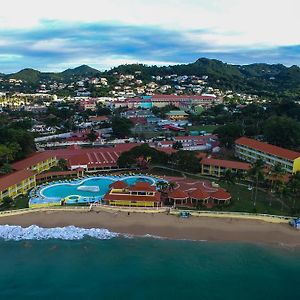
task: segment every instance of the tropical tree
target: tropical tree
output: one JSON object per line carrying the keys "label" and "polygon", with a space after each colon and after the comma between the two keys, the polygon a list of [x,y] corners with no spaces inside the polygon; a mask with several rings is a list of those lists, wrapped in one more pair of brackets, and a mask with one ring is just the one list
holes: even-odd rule
{"label": "tropical tree", "polygon": [[[256,185],[255,186],[255,190],[253,202],[253,205],[256,206],[257,196],[259,182],[263,182],[264,180],[264,169],[265,165],[263,160],[259,159],[255,161],[255,162],[252,166],[252,167],[248,172],[249,177],[252,181],[252,186]],[[253,192],[251,197],[253,198]]]}
{"label": "tropical tree", "polygon": [[5,209],[7,209],[11,207],[13,203],[13,199],[10,197],[4,197],[3,201],[2,202],[2,207]]}

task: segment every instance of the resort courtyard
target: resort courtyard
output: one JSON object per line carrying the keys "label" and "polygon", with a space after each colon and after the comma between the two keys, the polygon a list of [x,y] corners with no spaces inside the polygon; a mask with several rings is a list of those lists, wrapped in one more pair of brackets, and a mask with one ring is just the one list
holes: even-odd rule
{"label": "resort courtyard", "polygon": [[112,175],[86,176],[82,178],[67,180],[63,180],[42,184],[33,189],[30,193],[29,207],[33,208],[57,206],[69,205],[76,206],[81,206],[94,204],[101,205],[139,207],[186,207],[190,208],[195,207],[205,207],[210,208],[216,205],[223,205],[229,203],[231,196],[228,192],[218,186],[206,180],[198,180],[175,177],[161,177],[152,175],[138,174],[123,174],[121,175]]}

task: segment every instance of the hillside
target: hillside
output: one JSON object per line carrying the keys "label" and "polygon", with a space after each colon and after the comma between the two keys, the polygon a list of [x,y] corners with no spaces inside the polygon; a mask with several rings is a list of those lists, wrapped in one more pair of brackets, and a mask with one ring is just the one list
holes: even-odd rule
{"label": "hillside", "polygon": [[81,78],[99,76],[114,76],[115,73],[122,74],[135,74],[139,73],[138,77],[143,80],[148,81],[152,80],[152,76],[162,76],[174,74],[181,75],[185,75],[208,76],[209,85],[225,90],[228,89],[238,92],[243,92],[271,98],[270,99],[288,96],[295,99],[300,97],[300,68],[297,66],[287,67],[281,64],[259,64],[259,63],[247,65],[231,65],[215,59],[200,58],[193,63],[159,67],[157,66],[149,66],[142,64],[128,64],[115,67],[108,71],[101,72],[86,65],[83,65],[73,69],[68,69],[60,73],[45,73],[31,69],[25,69],[14,74],[6,75],[6,77],[20,79],[29,83],[36,84],[45,80],[60,80],[66,82],[76,80]]}

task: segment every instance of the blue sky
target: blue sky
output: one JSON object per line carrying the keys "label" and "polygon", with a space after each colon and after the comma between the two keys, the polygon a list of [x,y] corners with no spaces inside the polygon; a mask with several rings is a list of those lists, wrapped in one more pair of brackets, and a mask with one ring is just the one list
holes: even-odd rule
{"label": "blue sky", "polygon": [[183,1],[173,0],[121,0],[89,0],[79,3],[68,0],[39,1],[35,0],[16,0],[1,5],[0,18],[0,72],[14,72],[26,67],[35,68],[44,71],[60,71],[83,64],[87,64],[102,70],[124,63],[141,63],[163,65],[192,62],[201,57],[215,58],[230,63],[244,64],[257,62],[282,63],[287,65],[300,64],[300,19],[298,15],[300,4],[295,0],[285,0],[283,4],[268,0],[254,0],[250,1],[234,0],[187,0]]}

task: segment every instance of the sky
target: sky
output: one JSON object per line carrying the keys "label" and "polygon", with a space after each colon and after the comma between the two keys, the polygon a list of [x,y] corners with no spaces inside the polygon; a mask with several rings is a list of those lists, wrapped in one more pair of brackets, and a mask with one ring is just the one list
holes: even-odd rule
{"label": "sky", "polygon": [[126,63],[142,63],[150,65],[167,65],[193,62],[201,57],[215,58],[231,64],[246,64],[259,62],[272,63],[282,63],[286,65],[300,65],[300,20],[299,15],[300,1],[296,0],[277,1],[273,0],[153,0],[87,0],[83,1],[65,0],[16,0],[2,2],[0,13],[0,73],[11,73],[28,67],[44,71],[59,71],[85,64],[101,70]]}

